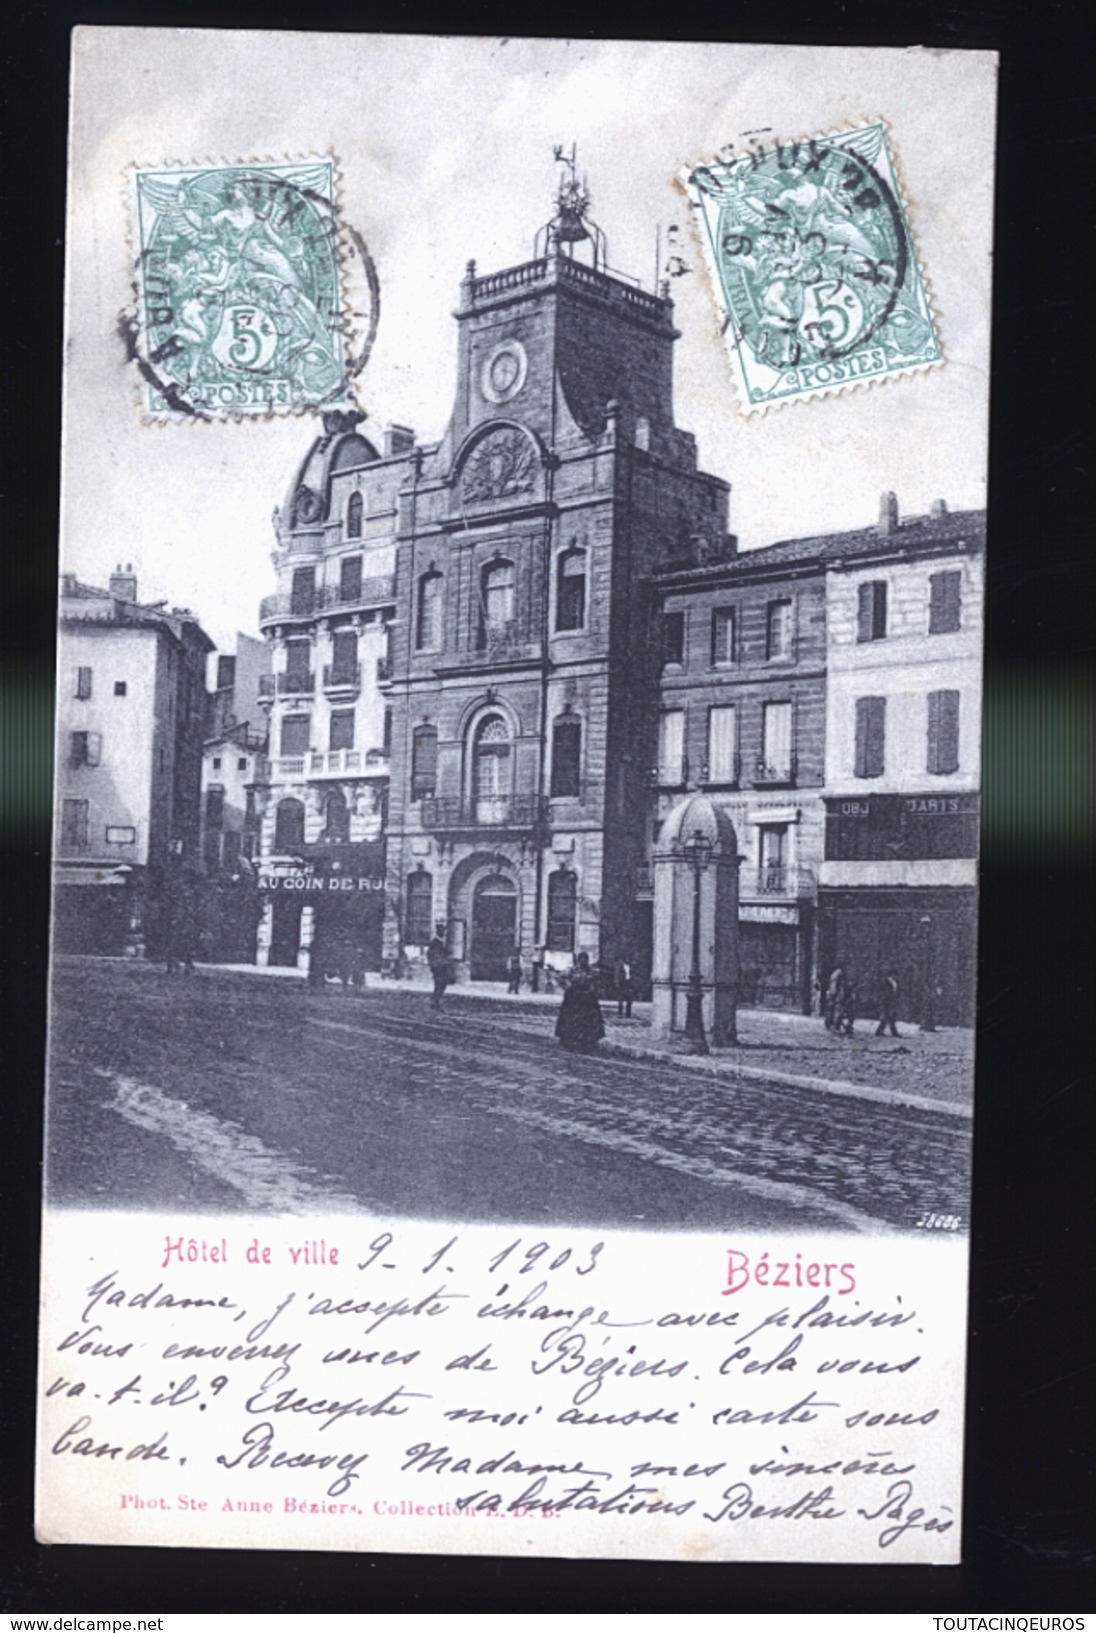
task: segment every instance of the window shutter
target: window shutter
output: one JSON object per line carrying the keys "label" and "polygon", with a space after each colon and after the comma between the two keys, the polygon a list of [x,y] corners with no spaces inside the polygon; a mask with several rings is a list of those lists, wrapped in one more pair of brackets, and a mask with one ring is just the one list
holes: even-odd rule
{"label": "window shutter", "polygon": [[565,718],[556,721],[553,729],[551,778],[550,791],[552,797],[578,797],[580,790],[581,727],[579,720]]}
{"label": "window shutter", "polygon": [[415,730],[412,742],[412,801],[434,796],[436,787],[437,731],[433,726],[421,726]]}
{"label": "window shutter", "polygon": [[678,786],[683,780],[684,720],[684,710],[671,710],[661,716],[659,767],[660,782],[668,786]]}
{"label": "window shutter", "polygon": [[736,781],[735,753],[736,745],[736,723],[735,710],[733,706],[711,706],[709,714],[708,755],[708,781],[712,783],[727,783]]}
{"label": "window shutter", "polygon": [[961,574],[957,569],[930,575],[930,605],[929,634],[956,632],[961,628]]}
{"label": "window shutter", "polygon": [[76,669],[75,698],[82,700],[89,700],[92,695],[92,669],[87,666],[81,666]]}
{"label": "window shutter", "polygon": [[712,614],[712,648],[711,661],[713,665],[731,663],[734,659],[734,611],[729,608],[715,608]]}
{"label": "window shutter", "polygon": [[873,593],[873,585],[869,583],[861,583],[858,587],[857,642],[866,642],[872,640],[873,608],[874,604]]}
{"label": "window shutter", "polygon": [[858,592],[857,642],[865,642],[885,638],[887,622],[887,581],[878,580],[859,584]]}
{"label": "window shutter", "polygon": [[359,555],[343,558],[340,567],[340,598],[343,602],[360,599],[362,580],[362,559]]}
{"label": "window shutter", "polygon": [[876,696],[857,699],[856,709],[855,776],[869,778],[882,776],[884,769],[885,733],[885,699]]}
{"label": "window shutter", "polygon": [[959,691],[947,690],[930,693],[928,699],[928,719],[927,768],[930,773],[944,775],[958,771],[959,762]]}

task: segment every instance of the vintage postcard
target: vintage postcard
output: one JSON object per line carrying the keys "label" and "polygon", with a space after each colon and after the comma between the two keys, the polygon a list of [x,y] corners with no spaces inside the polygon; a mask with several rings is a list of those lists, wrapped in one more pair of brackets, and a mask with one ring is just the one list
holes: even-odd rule
{"label": "vintage postcard", "polygon": [[672,1559],[945,1563],[959,1558],[975,977],[995,57],[980,52],[81,28],[74,35],[69,187],[51,1017],[38,1444],[38,1530],[44,1542]]}

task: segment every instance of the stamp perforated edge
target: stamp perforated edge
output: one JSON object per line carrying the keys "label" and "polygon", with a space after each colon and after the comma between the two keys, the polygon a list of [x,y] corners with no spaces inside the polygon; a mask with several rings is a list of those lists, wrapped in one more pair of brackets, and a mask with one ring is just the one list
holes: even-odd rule
{"label": "stamp perforated edge", "polygon": [[[130,297],[119,305],[116,328],[130,363],[135,364],[131,404],[140,424],[151,428],[177,425],[254,424],[261,426],[290,417],[302,418],[329,410],[360,407],[356,388],[375,343],[380,313],[380,287],[377,272],[362,234],[347,222],[344,209],[343,169],[337,154],[331,149],[318,153],[253,155],[237,159],[202,157],[192,159],[132,160],[123,167],[121,181],[125,231],[125,261],[121,283]],[[137,175],[150,170],[240,169],[255,166],[315,164],[331,163],[333,178],[332,212],[336,229],[336,254],[339,270],[339,292],[344,341],[348,343],[351,319],[363,315],[356,304],[364,297],[366,318],[365,335],[358,353],[344,356],[344,375],[339,389],[325,402],[270,405],[264,410],[240,411],[232,408],[150,411],[147,400],[150,365],[141,350],[140,339],[144,332],[139,264],[142,251],[136,219]],[[361,289],[356,289],[352,270],[355,261],[360,269]]]}
{"label": "stamp perforated edge", "polygon": [[876,125],[881,125],[912,255],[923,288],[939,356],[918,364],[912,364],[851,380],[820,385],[779,398],[752,403],[730,327],[730,321],[719,272],[704,225],[698,220],[699,206],[695,203],[691,179],[695,169],[712,162],[710,157],[681,167],[673,181],[686,202],[694,239],[698,243],[705,268],[721,348],[728,362],[736,411],[743,420],[819,399],[841,396],[902,381],[943,368],[948,359],[942,333],[940,312],[921,252],[908,199],[908,191],[890,121],[880,114],[811,134],[781,138],[782,143],[824,142]]}

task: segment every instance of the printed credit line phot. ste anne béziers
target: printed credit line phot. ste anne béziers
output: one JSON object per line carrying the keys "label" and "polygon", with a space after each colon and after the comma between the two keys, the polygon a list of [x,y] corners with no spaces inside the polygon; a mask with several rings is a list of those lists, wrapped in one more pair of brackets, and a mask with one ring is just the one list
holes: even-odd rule
{"label": "printed credit line phot. ste anne b\u00e9ziers", "polygon": [[973,1047],[995,59],[988,53],[83,28],[74,34],[68,223],[51,1007],[38,1447],[38,1536],[63,1543],[731,1560],[944,1563],[959,1558]]}

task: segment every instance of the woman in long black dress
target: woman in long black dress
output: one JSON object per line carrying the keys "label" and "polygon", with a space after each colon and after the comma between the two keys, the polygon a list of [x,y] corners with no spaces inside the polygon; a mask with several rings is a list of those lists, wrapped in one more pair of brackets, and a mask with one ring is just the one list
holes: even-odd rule
{"label": "woman in long black dress", "polygon": [[593,1053],[605,1031],[603,1019],[595,991],[588,955],[582,951],[577,958],[560,1006],[555,1031],[562,1047],[569,1052]]}

